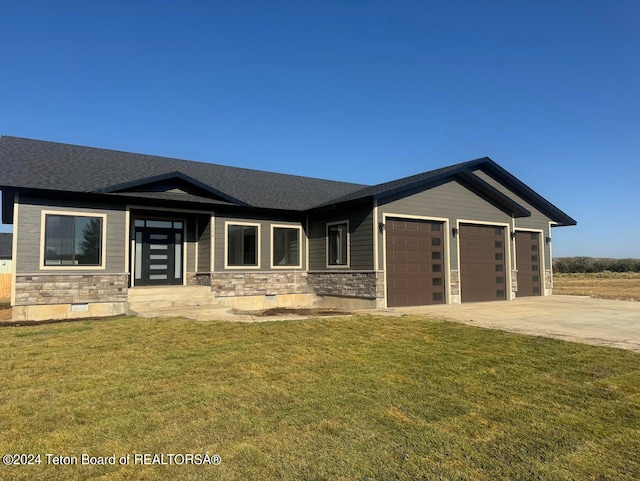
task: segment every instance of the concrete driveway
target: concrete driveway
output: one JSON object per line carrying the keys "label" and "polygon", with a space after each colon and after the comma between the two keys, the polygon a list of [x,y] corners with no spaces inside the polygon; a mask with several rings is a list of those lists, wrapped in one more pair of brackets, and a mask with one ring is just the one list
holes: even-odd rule
{"label": "concrete driveway", "polygon": [[577,296],[548,296],[523,298],[508,302],[506,301],[417,307],[395,308],[388,310],[393,312],[417,314],[452,320],[482,327],[553,338],[595,345],[620,348],[640,352],[640,302],[606,300]]}

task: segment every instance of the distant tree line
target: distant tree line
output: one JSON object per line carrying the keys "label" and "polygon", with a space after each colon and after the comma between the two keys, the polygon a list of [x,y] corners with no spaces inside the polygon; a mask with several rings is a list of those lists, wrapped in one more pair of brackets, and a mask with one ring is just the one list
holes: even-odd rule
{"label": "distant tree line", "polygon": [[558,258],[554,259],[553,266],[554,271],[560,273],[597,273],[606,271],[613,272],[640,272],[640,259],[609,259],[586,257],[566,257],[564,258]]}

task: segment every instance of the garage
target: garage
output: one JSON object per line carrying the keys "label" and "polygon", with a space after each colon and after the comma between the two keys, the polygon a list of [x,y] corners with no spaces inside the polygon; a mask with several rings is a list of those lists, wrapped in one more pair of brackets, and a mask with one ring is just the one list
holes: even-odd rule
{"label": "garage", "polygon": [[537,296],[541,295],[540,258],[540,234],[536,232],[516,231],[516,267],[518,272],[517,279],[517,297]]}
{"label": "garage", "polygon": [[389,218],[386,221],[386,259],[387,307],[393,307],[438,304],[445,303],[444,226],[442,222],[427,221],[411,219]]}
{"label": "garage", "polygon": [[504,227],[488,225],[460,224],[459,229],[460,261],[460,275],[461,297],[462,302],[471,302],[505,300],[507,291],[507,265],[505,249],[505,238]]}

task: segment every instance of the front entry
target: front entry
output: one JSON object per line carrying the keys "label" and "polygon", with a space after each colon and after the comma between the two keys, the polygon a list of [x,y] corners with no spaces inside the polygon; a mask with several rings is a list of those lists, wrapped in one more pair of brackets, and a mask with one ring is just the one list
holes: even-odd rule
{"label": "front entry", "polygon": [[134,286],[156,285],[183,285],[183,221],[147,219],[136,219],[134,223],[135,229]]}

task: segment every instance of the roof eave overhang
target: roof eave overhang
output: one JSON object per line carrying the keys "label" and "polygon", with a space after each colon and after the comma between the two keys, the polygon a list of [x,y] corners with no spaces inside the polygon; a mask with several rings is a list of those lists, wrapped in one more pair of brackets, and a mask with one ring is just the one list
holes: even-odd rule
{"label": "roof eave overhang", "polygon": [[573,226],[577,225],[577,221],[555,206],[538,194],[532,189],[518,179],[489,158],[471,167],[476,167],[512,191],[524,200],[533,206],[550,219],[555,222],[557,227],[564,226]]}
{"label": "roof eave overhang", "polygon": [[250,205],[217,189],[179,171],[172,171],[164,174],[138,179],[128,182],[104,187],[93,191],[93,193],[103,194],[118,193],[138,187],[146,185],[173,179],[178,179],[194,186],[197,188],[222,199],[232,204],[240,206],[248,206]]}
{"label": "roof eave overhang", "polygon": [[[509,215],[516,218],[527,217],[531,217],[531,212],[527,209],[496,189],[492,186],[475,175],[467,168],[460,168],[458,170],[431,177],[427,179],[408,184],[398,188],[389,190],[374,196],[377,201],[400,195],[405,192],[409,192],[417,190],[426,190],[451,181],[456,181],[475,194]],[[478,163],[486,159],[479,159]]]}
{"label": "roof eave overhang", "polygon": [[477,176],[467,169],[462,169],[454,175],[454,179],[471,191],[504,212],[515,218],[531,217],[531,212],[523,206],[498,190]]}
{"label": "roof eave overhang", "polygon": [[145,205],[156,207],[167,207],[169,202],[173,206],[178,204],[181,208],[197,210],[223,208],[237,208],[256,209],[245,204],[239,204],[228,202],[223,202],[212,200],[212,203],[204,202],[194,202],[187,199],[183,200],[170,200],[155,198],[147,198],[133,195],[129,196],[125,193],[115,193],[111,194],[107,193],[72,191],[65,191],[46,189],[30,188],[0,187],[3,193],[14,193],[23,194],[35,197],[59,199],[64,200],[82,200],[90,202],[115,204],[124,205],[128,204]]}

